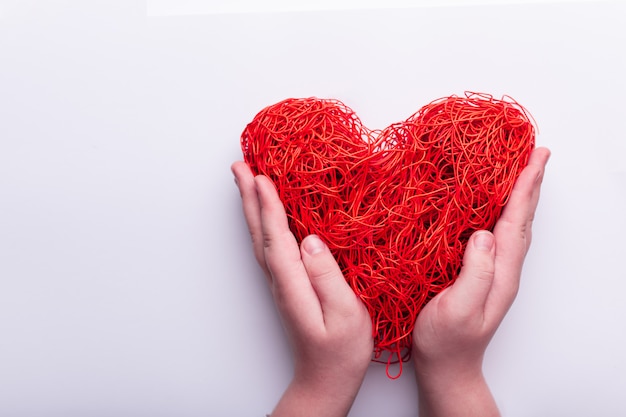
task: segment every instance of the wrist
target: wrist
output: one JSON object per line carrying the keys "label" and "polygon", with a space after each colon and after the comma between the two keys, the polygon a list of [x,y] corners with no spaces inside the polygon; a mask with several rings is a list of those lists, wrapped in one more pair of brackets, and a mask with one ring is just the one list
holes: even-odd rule
{"label": "wrist", "polygon": [[421,364],[415,363],[416,378],[418,387],[420,416],[429,417],[436,417],[440,416],[453,417],[459,416],[494,417],[500,415],[494,399],[484,377],[482,370],[482,361],[472,361],[465,363],[451,361],[452,363],[440,366],[433,364]]}
{"label": "wrist", "polygon": [[471,390],[475,387],[479,386],[486,385],[485,379],[480,366],[474,365],[461,365],[457,367],[447,366],[440,367],[432,366],[423,366],[419,367],[416,365],[415,371],[416,381],[420,390],[435,394],[444,393],[460,395]]}
{"label": "wrist", "polygon": [[357,394],[364,379],[367,367],[360,369],[355,369],[355,367],[338,367],[328,368],[324,366],[318,366],[313,369],[296,369],[293,380],[290,385],[319,399],[323,400],[339,402],[352,404]]}
{"label": "wrist", "polygon": [[483,379],[482,366],[483,359],[482,356],[470,357],[465,358],[455,357],[428,358],[415,355],[414,360],[414,365],[417,381],[430,385],[446,385],[452,382],[457,381],[463,384],[470,384]]}
{"label": "wrist", "polygon": [[329,373],[318,369],[317,372],[303,372],[303,370],[297,370],[295,375],[282,397],[271,416],[276,417],[286,416],[295,417],[321,416],[334,417],[346,417],[355,399],[365,375],[365,371],[358,374],[353,373],[349,374],[338,372]]}

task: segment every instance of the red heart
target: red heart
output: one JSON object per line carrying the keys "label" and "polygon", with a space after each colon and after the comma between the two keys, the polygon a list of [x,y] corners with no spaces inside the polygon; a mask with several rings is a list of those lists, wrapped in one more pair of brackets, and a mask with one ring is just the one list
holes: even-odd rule
{"label": "red heart", "polygon": [[244,157],[254,173],[266,175],[274,181],[289,218],[291,229],[299,241],[308,234],[317,234],[327,243],[340,265],[349,284],[366,305],[372,317],[376,358],[386,351],[391,352],[389,362],[409,358],[414,320],[426,302],[453,282],[459,272],[464,250],[470,235],[477,229],[492,229],[509,195],[515,180],[527,162],[534,143],[534,128],[525,110],[511,99],[498,100],[486,95],[466,93],[465,97],[454,96],[437,100],[424,107],[405,121],[393,124],[382,131],[373,131],[364,127],[352,110],[339,101],[313,98],[286,100],[263,109],[244,130],[241,140]]}

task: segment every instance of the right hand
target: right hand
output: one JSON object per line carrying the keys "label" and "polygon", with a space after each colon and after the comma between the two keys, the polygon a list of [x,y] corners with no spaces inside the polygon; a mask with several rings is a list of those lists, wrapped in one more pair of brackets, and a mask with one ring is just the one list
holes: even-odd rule
{"label": "right hand", "polygon": [[[531,242],[532,223],[539,198],[541,183],[550,152],[545,148],[537,148],[532,153],[528,163],[516,181],[509,200],[491,235],[489,231],[478,231],[471,236],[464,255],[463,266],[455,283],[432,299],[418,315],[413,334],[413,354],[420,392],[420,407],[425,408],[419,416],[478,416],[499,415],[482,374],[483,356],[488,344],[515,298],[518,291],[523,262]],[[484,407],[478,405],[473,415],[471,405],[480,399],[482,394]],[[473,398],[463,399],[463,393],[473,393]]]}

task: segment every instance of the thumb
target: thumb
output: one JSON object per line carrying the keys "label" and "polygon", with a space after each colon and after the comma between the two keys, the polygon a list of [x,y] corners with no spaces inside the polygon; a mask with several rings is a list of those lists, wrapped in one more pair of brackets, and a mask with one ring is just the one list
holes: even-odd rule
{"label": "thumb", "polygon": [[450,289],[449,297],[454,297],[454,304],[459,312],[467,314],[483,310],[494,279],[495,265],[495,240],[493,234],[487,231],[477,231],[471,237],[465,251],[463,261],[463,266],[457,279]]}
{"label": "thumb", "polygon": [[329,249],[319,237],[315,235],[309,235],[302,241],[301,248],[301,253],[302,261],[309,277],[311,284],[319,299],[325,317],[330,312],[346,312],[357,297],[347,283],[337,263]]}

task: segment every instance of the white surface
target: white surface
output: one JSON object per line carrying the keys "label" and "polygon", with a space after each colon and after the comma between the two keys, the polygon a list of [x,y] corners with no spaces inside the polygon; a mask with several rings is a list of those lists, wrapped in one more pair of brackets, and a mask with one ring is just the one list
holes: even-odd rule
{"label": "white surface", "polygon": [[[287,97],[316,96],[339,98],[357,111],[368,126],[381,127],[406,117],[431,99],[468,90],[512,95],[529,109],[540,125],[539,143],[553,150],[535,226],[535,238],[517,300],[492,343],[485,363],[488,380],[505,416],[625,416],[626,360],[624,242],[626,202],[625,136],[626,9],[623,3],[554,4],[334,12],[148,17],[145,1],[29,2],[15,1],[1,5],[0,37],[0,415],[13,417],[62,416],[258,416],[270,411],[290,378],[290,353],[261,274],[254,262],[229,164],[240,157],[239,134],[260,108]],[[350,416],[416,416],[415,383],[410,371],[397,381],[386,380],[383,366],[372,365]]]}

